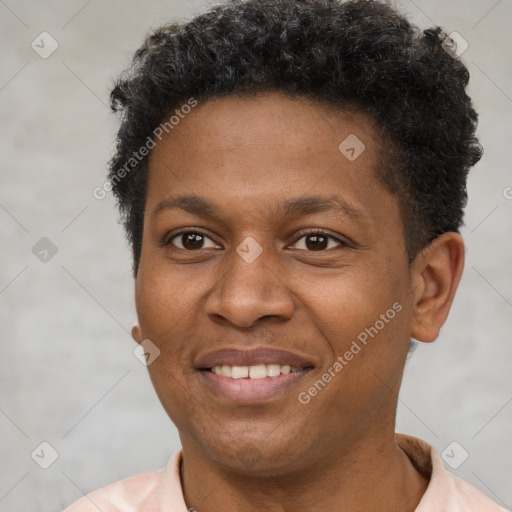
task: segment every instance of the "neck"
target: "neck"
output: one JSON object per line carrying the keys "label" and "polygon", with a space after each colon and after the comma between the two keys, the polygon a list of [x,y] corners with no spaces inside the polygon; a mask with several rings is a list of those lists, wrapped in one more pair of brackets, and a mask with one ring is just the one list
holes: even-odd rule
{"label": "neck", "polygon": [[393,432],[384,439],[362,439],[354,440],[337,450],[328,449],[321,457],[312,457],[309,464],[304,463],[297,469],[271,476],[260,473],[256,476],[231,470],[210,459],[194,445],[183,442],[183,461],[181,470],[182,486],[187,507],[202,512],[211,512],[220,510],[256,512],[264,509],[270,512],[280,512],[291,509],[298,512],[317,510],[328,512],[347,510],[354,512],[399,510],[403,512],[411,512],[415,510],[429,482],[418,473],[405,453],[395,444]]}

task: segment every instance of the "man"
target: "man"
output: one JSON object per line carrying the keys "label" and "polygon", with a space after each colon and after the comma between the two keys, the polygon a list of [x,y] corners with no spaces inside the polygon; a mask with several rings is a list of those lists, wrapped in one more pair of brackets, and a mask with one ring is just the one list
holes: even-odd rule
{"label": "man", "polygon": [[118,80],[112,94],[113,109],[122,115],[116,153],[110,164],[110,182],[117,198],[132,249],[138,323],[131,333],[146,355],[149,373],[161,403],[178,430],[183,449],[172,456],[165,468],[124,479],[89,494],[67,508],[67,512],[138,510],[146,512],[279,511],[504,511],[470,484],[445,471],[437,451],[418,438],[394,433],[397,399],[410,341],[434,342],[447,317],[464,267],[464,243],[459,233],[466,201],[466,175],[483,153],[475,135],[477,116],[465,91],[470,74],[454,54],[439,27],[421,32],[388,5],[375,1],[251,0],[221,5],[185,24],[169,24],[150,35],[135,56],[133,66]]}

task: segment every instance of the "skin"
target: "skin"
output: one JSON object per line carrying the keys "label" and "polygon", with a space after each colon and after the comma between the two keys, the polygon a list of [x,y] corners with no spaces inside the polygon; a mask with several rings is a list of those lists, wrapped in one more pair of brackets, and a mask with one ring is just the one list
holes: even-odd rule
{"label": "skin", "polygon": [[[428,484],[394,441],[396,405],[410,338],[426,342],[435,340],[448,314],[463,269],[465,248],[460,234],[444,233],[418,254],[412,264],[408,264],[398,202],[375,176],[380,150],[375,124],[362,113],[343,111],[305,99],[292,100],[275,91],[248,97],[230,97],[199,104],[155,146],[150,156],[142,250],[135,291],[138,322],[131,333],[137,343],[149,338],[162,352],[147,369],[161,403],[177,427],[183,447],[182,482],[186,504],[200,511],[339,511],[341,502],[350,511],[414,511]],[[233,404],[207,389],[193,363],[200,354],[234,345],[247,347],[268,346],[306,354],[316,366],[295,387],[259,404]],[[373,325],[396,302],[403,308],[307,405],[296,400],[299,392],[309,389],[348,349],[359,333]],[[357,218],[336,210],[285,216],[275,208],[282,201],[302,195],[337,196],[359,211]],[[163,200],[192,193],[214,204],[217,215],[197,215],[174,207],[155,211]],[[355,161],[349,161],[337,147],[350,134],[355,134],[367,147]],[[262,253],[250,264],[235,249],[250,235],[261,245]],[[182,227],[202,230],[208,235],[193,248],[175,232]],[[313,236],[318,227],[334,238],[319,249],[301,229]]]}

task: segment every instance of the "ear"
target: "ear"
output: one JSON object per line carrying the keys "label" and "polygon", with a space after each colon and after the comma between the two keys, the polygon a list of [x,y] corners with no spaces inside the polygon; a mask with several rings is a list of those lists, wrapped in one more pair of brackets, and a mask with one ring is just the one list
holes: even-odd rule
{"label": "ear", "polygon": [[412,263],[411,293],[413,297],[412,305],[413,311],[411,331],[411,336],[419,341],[432,342],[438,337],[440,330],[448,315],[464,268],[465,246],[461,235],[454,232],[447,232],[434,239],[431,244],[421,251]]}
{"label": "ear", "polygon": [[131,332],[132,337],[136,343],[140,344],[143,340],[143,338],[140,326],[141,325],[137,324],[133,326]]}

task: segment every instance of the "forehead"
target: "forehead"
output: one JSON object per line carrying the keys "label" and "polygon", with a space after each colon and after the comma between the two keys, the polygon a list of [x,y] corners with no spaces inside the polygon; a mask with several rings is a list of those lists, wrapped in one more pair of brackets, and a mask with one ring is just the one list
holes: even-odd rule
{"label": "forehead", "polygon": [[[300,159],[318,158],[320,151],[327,149],[328,153],[339,149],[339,145],[348,138],[340,152],[351,161],[355,161],[364,148],[366,164],[375,158],[379,142],[376,132],[376,125],[371,117],[353,107],[341,109],[325,102],[315,101],[301,97],[291,98],[279,92],[265,92],[251,95],[239,95],[213,99],[201,103],[179,119],[176,115],[171,115],[173,122],[151,155],[155,158],[168,146],[196,144],[198,151],[202,144],[205,151],[214,152],[219,149],[227,159],[230,153],[238,153],[244,149],[256,149],[263,146],[267,152],[275,150],[280,154],[288,153],[288,159],[295,155]],[[356,153],[346,152],[352,147]]]}
{"label": "forehead", "polygon": [[291,99],[281,93],[269,92],[251,96],[232,96],[201,103],[184,116],[157,143],[150,156],[147,202],[147,210],[153,210],[172,196],[201,196],[220,207],[229,206],[230,211],[251,207],[251,212],[262,211],[276,213],[275,205],[289,199],[305,195],[339,197],[347,206],[371,218],[383,213],[385,208],[396,202],[384,189],[376,174],[379,163],[380,144],[375,125],[370,117],[353,110],[341,110],[329,105],[300,98]]}

